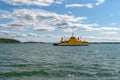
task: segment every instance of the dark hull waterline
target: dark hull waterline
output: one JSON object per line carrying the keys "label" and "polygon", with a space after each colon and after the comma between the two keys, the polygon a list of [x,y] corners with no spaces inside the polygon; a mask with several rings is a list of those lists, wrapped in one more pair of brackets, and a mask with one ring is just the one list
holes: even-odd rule
{"label": "dark hull waterline", "polygon": [[57,46],[88,46],[88,44],[61,44],[55,43],[52,45]]}

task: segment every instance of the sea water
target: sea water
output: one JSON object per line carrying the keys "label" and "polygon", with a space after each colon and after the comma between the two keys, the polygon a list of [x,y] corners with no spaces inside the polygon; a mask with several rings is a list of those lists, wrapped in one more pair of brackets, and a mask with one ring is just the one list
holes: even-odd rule
{"label": "sea water", "polygon": [[91,44],[88,46],[54,46],[51,44],[29,43],[27,44],[0,44],[0,80],[120,80],[120,44]]}

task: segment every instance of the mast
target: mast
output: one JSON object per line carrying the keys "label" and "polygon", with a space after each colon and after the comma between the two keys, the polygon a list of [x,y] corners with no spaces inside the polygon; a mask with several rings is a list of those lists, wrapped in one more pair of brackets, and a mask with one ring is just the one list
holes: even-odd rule
{"label": "mast", "polygon": [[61,41],[63,41],[63,37],[61,37]]}
{"label": "mast", "polygon": [[72,36],[74,36],[74,33],[72,33]]}

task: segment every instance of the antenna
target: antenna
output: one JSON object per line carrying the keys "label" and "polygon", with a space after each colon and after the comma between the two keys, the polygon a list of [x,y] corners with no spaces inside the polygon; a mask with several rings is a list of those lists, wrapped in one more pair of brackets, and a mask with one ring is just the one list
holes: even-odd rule
{"label": "antenna", "polygon": [[81,36],[80,35],[80,40],[82,40]]}
{"label": "antenna", "polygon": [[74,33],[72,33],[72,36],[74,36]]}
{"label": "antenna", "polygon": [[64,40],[66,40],[66,36],[64,34]]}
{"label": "antenna", "polygon": [[61,37],[61,41],[63,41],[63,37]]}

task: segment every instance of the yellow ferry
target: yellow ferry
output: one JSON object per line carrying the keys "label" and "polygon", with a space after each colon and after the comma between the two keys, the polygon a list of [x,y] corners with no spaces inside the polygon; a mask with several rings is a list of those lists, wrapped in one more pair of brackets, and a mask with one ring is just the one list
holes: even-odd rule
{"label": "yellow ferry", "polygon": [[80,37],[76,38],[74,35],[73,33],[69,40],[63,40],[63,37],[61,37],[61,41],[53,44],[53,45],[58,46],[88,46],[89,43],[87,41],[83,41],[78,38]]}

